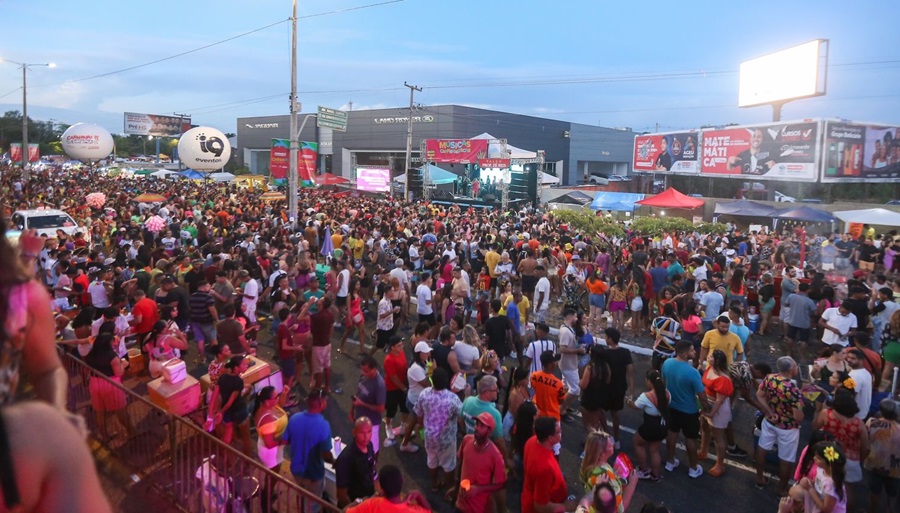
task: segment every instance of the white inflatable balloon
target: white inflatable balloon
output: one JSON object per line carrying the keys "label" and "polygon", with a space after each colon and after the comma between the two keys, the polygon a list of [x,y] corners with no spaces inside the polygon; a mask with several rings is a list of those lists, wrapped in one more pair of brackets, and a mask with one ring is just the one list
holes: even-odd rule
{"label": "white inflatable balloon", "polygon": [[110,133],[102,127],[94,124],[84,123],[78,123],[68,128],[61,137],[61,141],[64,152],[71,158],[79,160],[99,160],[108,157],[114,148],[114,142]]}
{"label": "white inflatable balloon", "polygon": [[181,137],[178,144],[178,154],[181,161],[186,167],[197,170],[204,171],[218,170],[224,167],[231,155],[231,146],[226,136],[219,130],[209,127],[198,127],[185,132]]}

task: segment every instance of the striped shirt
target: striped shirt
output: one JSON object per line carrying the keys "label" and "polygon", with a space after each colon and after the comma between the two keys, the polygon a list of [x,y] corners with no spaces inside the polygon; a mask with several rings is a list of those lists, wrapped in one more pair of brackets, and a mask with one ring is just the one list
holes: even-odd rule
{"label": "striped shirt", "polygon": [[203,324],[210,324],[216,321],[209,310],[209,306],[214,306],[216,300],[207,292],[199,291],[190,295],[189,300],[189,304],[190,318],[191,322]]}
{"label": "striped shirt", "polygon": [[545,351],[551,351],[556,355],[558,351],[556,344],[552,341],[547,339],[532,341],[525,350],[524,355],[531,360],[530,372],[532,373],[544,370],[540,358],[541,354]]}

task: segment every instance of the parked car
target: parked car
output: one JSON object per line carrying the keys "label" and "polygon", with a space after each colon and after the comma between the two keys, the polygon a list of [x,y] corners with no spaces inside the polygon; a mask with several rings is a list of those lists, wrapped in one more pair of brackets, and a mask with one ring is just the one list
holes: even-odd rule
{"label": "parked car", "polygon": [[631,177],[624,176],[620,175],[609,175],[611,176],[607,177],[610,182],[620,181],[619,182],[631,181]]}
{"label": "parked car", "polygon": [[588,183],[596,185],[608,185],[608,184],[610,180],[605,177],[597,175],[591,175],[588,181]]}
{"label": "parked car", "polygon": [[79,227],[73,218],[64,211],[55,209],[48,209],[44,210],[22,210],[14,212],[11,218],[13,224],[18,231],[25,231],[31,229],[36,230],[38,236],[56,237],[57,228],[61,230],[71,237],[77,232],[81,232],[84,236],[86,240],[90,241],[90,231],[85,227]]}
{"label": "parked car", "polygon": [[900,199],[894,199],[885,203],[885,205],[900,205]]}
{"label": "parked car", "polygon": [[793,203],[797,201],[796,198],[783,194],[778,191],[774,191],[774,201],[777,202],[788,202]]}

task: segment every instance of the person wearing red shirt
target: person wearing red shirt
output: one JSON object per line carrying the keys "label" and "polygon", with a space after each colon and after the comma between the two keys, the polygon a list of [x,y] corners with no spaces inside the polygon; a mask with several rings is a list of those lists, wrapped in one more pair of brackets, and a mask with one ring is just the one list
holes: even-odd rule
{"label": "person wearing red shirt", "polygon": [[402,337],[392,336],[388,341],[386,349],[388,353],[384,360],[384,377],[386,393],[385,414],[385,428],[386,438],[383,446],[388,447],[394,445],[394,428],[392,424],[393,419],[399,409],[401,413],[401,425],[406,425],[408,413],[407,400],[408,381],[407,376],[408,365],[402,342]]}
{"label": "person wearing red shirt", "polygon": [[457,482],[456,509],[462,513],[488,513],[494,510],[494,503],[491,499],[492,495],[506,488],[507,477],[504,458],[500,450],[489,437],[495,428],[495,418],[486,410],[475,417],[475,432],[464,437],[458,451]]}
{"label": "person wearing red shirt", "polygon": [[73,281],[73,290],[75,289],[75,285],[81,285],[81,290],[82,292],[79,298],[79,301],[82,307],[91,305],[90,295],[87,291],[90,284],[90,279],[81,268],[77,268],[79,272]]}
{"label": "person wearing red shirt", "polygon": [[576,502],[567,500],[568,489],[552,447],[561,442],[561,426],[556,418],[541,416],[534,421],[534,435],[526,442],[524,450],[524,478],[521,499],[522,513],[554,513],[575,510]]}
{"label": "person wearing red shirt", "polygon": [[143,347],[146,338],[152,331],[155,324],[159,319],[158,307],[155,301],[146,297],[145,291],[138,289],[134,293],[135,304],[132,310],[132,320],[129,322],[138,338],[139,347]]}

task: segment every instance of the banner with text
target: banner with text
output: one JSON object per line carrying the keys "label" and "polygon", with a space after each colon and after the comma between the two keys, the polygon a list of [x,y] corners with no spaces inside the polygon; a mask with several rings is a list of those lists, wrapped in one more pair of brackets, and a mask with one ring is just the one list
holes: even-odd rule
{"label": "banner with text", "polygon": [[479,159],[483,159],[487,157],[488,151],[488,140],[484,139],[430,139],[426,141],[426,161],[438,163],[467,164],[477,163]]}
{"label": "banner with text", "polygon": [[270,162],[269,167],[271,176],[276,179],[283,179],[287,177],[290,166],[290,161],[289,140],[285,139],[277,139],[273,138],[271,141],[270,156]]}
{"label": "banner with text", "polygon": [[701,174],[740,178],[757,177],[774,180],[807,181],[816,181],[818,166],[818,122],[804,122],[800,123],[785,123],[722,129],[704,130],[701,135],[701,145],[702,153]]}
{"label": "banner with text", "polygon": [[[22,143],[11,143],[10,148],[10,160],[15,163],[22,161]],[[39,145],[30,143],[28,146],[28,162],[38,162],[40,158]]]}
{"label": "banner with text", "polygon": [[131,135],[172,136],[179,136],[192,128],[190,117],[183,117],[124,112],[124,133]]}
{"label": "banner with text", "polygon": [[357,189],[365,191],[380,192],[388,192],[390,188],[390,181],[391,169],[388,167],[357,167]]}
{"label": "banner with text", "polygon": [[511,159],[493,158],[480,158],[477,162],[478,167],[485,169],[506,169],[510,167],[511,163]]}
{"label": "banner with text", "polygon": [[301,187],[315,187],[314,177],[316,176],[318,152],[317,154],[318,143],[312,142],[301,141],[299,155],[298,169]]}
{"label": "banner with text", "polygon": [[822,168],[822,182],[851,182],[855,181],[878,182],[893,182],[900,178],[900,128],[885,126],[842,122],[826,121]]}
{"label": "banner with text", "polygon": [[698,159],[698,133],[662,133],[636,136],[634,144],[633,167],[635,172],[643,172],[685,174],[698,174],[700,170]]}

